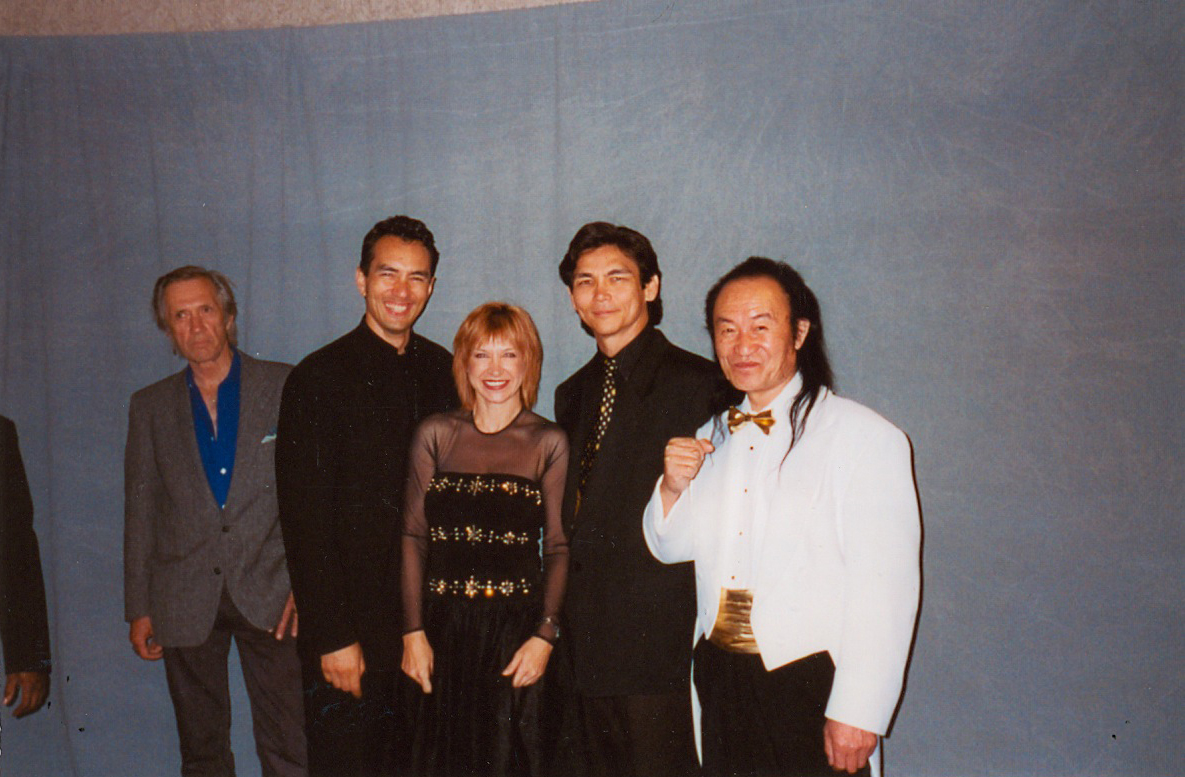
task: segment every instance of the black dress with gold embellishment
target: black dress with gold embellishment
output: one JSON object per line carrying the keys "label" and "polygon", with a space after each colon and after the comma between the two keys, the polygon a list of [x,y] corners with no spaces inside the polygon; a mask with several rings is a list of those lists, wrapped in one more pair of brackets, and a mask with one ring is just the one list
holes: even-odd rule
{"label": "black dress with gold embellishment", "polygon": [[412,773],[418,775],[540,775],[550,745],[538,712],[552,672],[532,686],[515,690],[501,673],[524,642],[534,635],[552,641],[566,582],[568,551],[559,516],[568,454],[566,435],[558,426],[529,411],[522,412],[507,428],[490,435],[477,430],[469,413],[455,412],[430,417],[418,428],[411,448],[403,536],[403,588],[405,632],[423,628],[434,653],[433,692],[418,699]]}

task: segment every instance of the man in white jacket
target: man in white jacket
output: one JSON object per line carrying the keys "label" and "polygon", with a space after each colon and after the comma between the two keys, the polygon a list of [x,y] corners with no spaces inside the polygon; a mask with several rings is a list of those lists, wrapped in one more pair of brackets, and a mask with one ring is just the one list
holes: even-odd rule
{"label": "man in white jacket", "polygon": [[745,401],[700,428],[695,438],[672,438],[664,452],[664,472],[644,515],[644,534],[652,553],[664,563],[695,561],[698,603],[694,679],[702,711],[702,748],[704,775],[827,775],[836,770],[863,775],[899,701],[918,606],[920,522],[908,438],[876,412],[834,394],[817,300],[797,272],[784,263],[753,256],[722,277],[707,295],[706,314],[718,361],[730,382],[747,395]]}

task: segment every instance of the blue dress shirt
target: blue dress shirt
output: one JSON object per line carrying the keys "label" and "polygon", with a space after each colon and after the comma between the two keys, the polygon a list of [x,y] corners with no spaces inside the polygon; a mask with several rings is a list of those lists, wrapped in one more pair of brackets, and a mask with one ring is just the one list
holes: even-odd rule
{"label": "blue dress shirt", "polygon": [[229,373],[219,386],[217,396],[218,426],[216,430],[201,394],[193,378],[192,368],[186,369],[186,381],[189,389],[195,433],[200,456],[210,488],[220,508],[225,508],[233,473],[239,417],[241,360],[236,349]]}

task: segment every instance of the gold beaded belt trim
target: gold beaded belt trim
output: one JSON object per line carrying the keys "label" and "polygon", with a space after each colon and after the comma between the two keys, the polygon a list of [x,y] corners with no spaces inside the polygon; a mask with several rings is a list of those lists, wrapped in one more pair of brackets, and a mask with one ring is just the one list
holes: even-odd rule
{"label": "gold beaded belt trim", "polygon": [[454,580],[430,579],[427,584],[427,591],[440,595],[462,595],[471,599],[480,596],[487,598],[492,598],[498,595],[505,596],[525,595],[531,593],[532,585],[526,579],[494,581],[490,580],[480,581],[472,577],[465,580]]}
{"label": "gold beaded belt trim", "polygon": [[752,591],[745,589],[732,589],[722,588],[720,601],[714,627],[708,639],[711,643],[724,650],[732,652],[750,654],[759,654],[759,649],[751,628],[750,618],[753,596]]}
{"label": "gold beaded belt trim", "polygon": [[537,486],[516,480],[494,476],[477,474],[462,474],[450,473],[434,476],[427,486],[427,492],[444,492],[467,493],[472,495],[500,491],[513,495],[522,495],[537,505],[542,505],[542,492]]}
{"label": "gold beaded belt trim", "polygon": [[528,533],[518,533],[511,531],[504,531],[498,532],[476,526],[456,527],[449,528],[436,526],[430,529],[430,537],[432,541],[441,542],[461,542],[485,544],[521,545],[539,541],[538,533],[534,536]]}

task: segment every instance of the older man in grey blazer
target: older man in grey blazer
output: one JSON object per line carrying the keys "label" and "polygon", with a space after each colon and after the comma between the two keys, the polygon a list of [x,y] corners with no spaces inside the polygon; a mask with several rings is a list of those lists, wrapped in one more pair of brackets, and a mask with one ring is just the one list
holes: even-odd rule
{"label": "older man in grey blazer", "polygon": [[227,659],[231,638],[237,643],[253,716],[255,740],[264,775],[305,775],[307,771],[299,661],[295,648],[296,620],[278,518],[274,466],[275,432],[282,388],[290,366],[256,360],[236,350],[236,308],[230,283],[221,273],[189,265],[162,276],[155,285],[153,303],[157,324],[170,338],[175,352],[188,362],[186,369],[135,393],[131,398],[125,464],[125,613],[132,647],[143,660],[163,659],[179,732],[183,775],[233,775]]}

